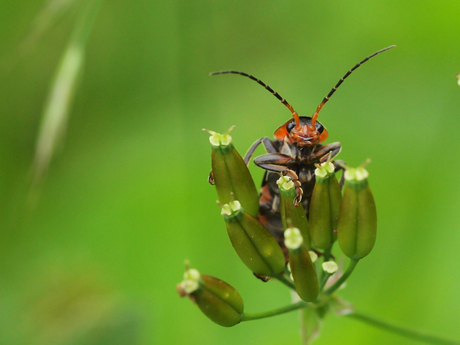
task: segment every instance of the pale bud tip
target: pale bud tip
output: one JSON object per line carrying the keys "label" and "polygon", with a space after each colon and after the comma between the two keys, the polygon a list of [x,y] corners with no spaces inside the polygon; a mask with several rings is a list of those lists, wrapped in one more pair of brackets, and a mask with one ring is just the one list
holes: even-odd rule
{"label": "pale bud tip", "polygon": [[323,270],[330,274],[331,274],[335,273],[338,269],[338,265],[333,261],[329,261],[322,263],[322,266]]}
{"label": "pale bud tip", "polygon": [[279,178],[276,183],[282,188],[285,190],[289,190],[295,187],[295,185],[292,181],[290,177],[286,176],[283,176]]}
{"label": "pale bud tip", "polygon": [[222,146],[226,146],[230,144],[232,142],[232,138],[228,133],[224,133],[221,137],[221,144]]}
{"label": "pale bud tip", "polygon": [[348,181],[361,181],[366,180],[369,176],[369,174],[367,170],[363,167],[359,167],[357,168],[348,168],[345,172],[345,179]]}
{"label": "pale bud tip", "polygon": [[241,208],[241,204],[238,200],[234,200],[232,201],[228,204],[232,211],[235,212],[239,211]]}
{"label": "pale bud tip", "polygon": [[221,146],[225,146],[229,145],[232,141],[232,137],[228,134],[234,127],[233,125],[228,131],[223,134],[218,133],[210,130],[204,129],[202,130],[207,132],[212,135],[209,137],[210,144],[217,147]]}
{"label": "pale bud tip", "polygon": [[335,169],[334,164],[328,161],[320,165],[317,165],[317,167],[315,170],[315,175],[321,178],[327,177],[326,176],[334,173],[335,171]]}
{"label": "pale bud tip", "polygon": [[225,204],[220,207],[222,207],[221,211],[221,215],[230,216],[232,214],[232,210],[229,204]]}
{"label": "pale bud tip", "polygon": [[199,284],[200,274],[198,270],[194,269],[189,269],[184,272],[183,280],[180,284],[181,289],[186,293],[188,294],[192,293],[198,289],[199,288]]}
{"label": "pale bud tip", "polygon": [[309,253],[312,263],[316,262],[317,258],[318,260],[318,255],[313,251],[309,251]]}
{"label": "pale bud tip", "polygon": [[289,249],[293,249],[291,250],[298,249],[303,243],[303,238],[298,228],[293,227],[293,228],[287,228],[284,234],[285,236],[285,246]]}

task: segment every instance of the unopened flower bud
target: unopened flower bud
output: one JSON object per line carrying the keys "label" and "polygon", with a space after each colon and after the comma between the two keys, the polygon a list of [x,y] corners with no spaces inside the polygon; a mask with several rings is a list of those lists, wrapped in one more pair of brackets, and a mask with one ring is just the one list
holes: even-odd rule
{"label": "unopened flower bud", "polygon": [[253,180],[247,167],[240,155],[235,148],[232,142],[232,138],[228,133],[235,127],[231,127],[228,131],[222,134],[207,130],[204,130],[211,134],[210,141],[212,149],[212,172],[216,188],[220,202],[225,204],[231,201],[230,196],[232,192],[234,197],[240,201],[248,213],[255,217],[257,216],[259,209],[259,196]]}
{"label": "unopened flower bud", "polygon": [[331,274],[335,273],[338,269],[338,264],[333,261],[325,261],[327,262],[323,262],[322,265],[323,270],[328,273]]}
{"label": "unopened flower bud", "polygon": [[338,219],[342,197],[340,187],[336,178],[334,165],[329,161],[317,167],[315,171],[316,181],[311,199],[309,217],[311,240],[316,248],[325,249],[330,248],[337,237],[334,232],[337,228]]}
{"label": "unopened flower bud", "polygon": [[301,299],[308,302],[313,301],[317,298],[319,291],[319,284],[316,272],[310,255],[307,249],[302,244],[303,239],[299,229],[295,228],[288,228],[285,232],[285,244],[289,251],[289,263],[296,290]]}
{"label": "unopened flower bud", "polygon": [[[295,201],[297,194],[295,186],[290,177],[286,176],[283,176],[278,179],[277,183],[279,187],[281,200],[280,205],[281,216],[284,228],[295,227],[299,229],[303,238],[303,245],[309,250],[311,246],[310,239],[310,228],[305,210],[301,203],[295,205]],[[288,219],[290,220],[291,224],[288,224]]]}
{"label": "unopened flower bud", "polygon": [[222,206],[222,214],[225,220],[228,234],[234,248],[240,258],[249,269],[258,276],[268,277],[283,271],[285,264],[285,258],[281,248],[273,236],[260,222],[245,211],[236,199],[228,204]]}
{"label": "unopened flower bud", "polygon": [[313,251],[309,251],[309,254],[312,261],[314,263],[316,262],[318,258],[318,254]]}
{"label": "unopened flower bud", "polygon": [[345,190],[340,212],[338,227],[338,241],[343,253],[352,259],[360,259],[368,255],[374,246],[376,238],[377,220],[375,203],[373,196],[368,184],[368,171],[362,166],[355,168],[348,168],[345,173]]}
{"label": "unopened flower bud", "polygon": [[194,301],[205,315],[214,322],[225,327],[230,327],[239,323],[242,318],[244,310],[244,303],[239,293],[232,286],[217,278],[205,275],[200,275],[196,269],[187,269],[184,275],[184,280],[178,286],[178,291],[181,297],[187,295]]}
{"label": "unopened flower bud", "polygon": [[298,228],[287,228],[285,231],[285,244],[287,248],[293,250],[297,249],[303,244],[304,240]]}

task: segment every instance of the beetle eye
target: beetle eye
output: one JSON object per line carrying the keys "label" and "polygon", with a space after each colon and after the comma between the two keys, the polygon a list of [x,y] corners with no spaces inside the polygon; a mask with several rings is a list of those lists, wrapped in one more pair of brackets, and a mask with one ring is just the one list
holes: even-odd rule
{"label": "beetle eye", "polygon": [[316,130],[321,134],[324,130],[324,126],[321,124],[317,122],[316,121],[315,126]]}
{"label": "beetle eye", "polygon": [[295,121],[290,121],[292,122],[289,122],[286,126],[287,131],[290,132],[291,132],[291,131],[295,126]]}

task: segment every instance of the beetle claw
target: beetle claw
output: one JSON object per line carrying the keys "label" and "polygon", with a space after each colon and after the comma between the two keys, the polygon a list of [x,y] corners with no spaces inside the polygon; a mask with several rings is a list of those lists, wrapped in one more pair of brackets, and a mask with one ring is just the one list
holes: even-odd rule
{"label": "beetle claw", "polygon": [[208,177],[208,180],[209,184],[213,185],[215,184],[214,180],[214,176],[212,171],[211,171]]}
{"label": "beetle claw", "polygon": [[296,173],[292,170],[288,169],[282,173],[284,177],[285,176],[288,175],[291,179],[294,184],[296,189],[297,195],[294,201],[294,203],[296,206],[301,202],[302,198],[303,191],[301,187],[301,184]]}
{"label": "beetle claw", "polygon": [[301,202],[302,198],[302,196],[303,192],[301,188],[297,189],[297,195],[294,201],[295,206],[297,207],[300,202]]}

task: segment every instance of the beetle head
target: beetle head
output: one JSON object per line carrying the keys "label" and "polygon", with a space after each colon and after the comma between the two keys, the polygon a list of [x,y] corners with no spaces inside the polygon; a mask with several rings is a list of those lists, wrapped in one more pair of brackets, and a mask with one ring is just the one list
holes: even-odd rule
{"label": "beetle head", "polygon": [[326,140],[329,134],[322,124],[317,121],[313,121],[311,117],[301,116],[300,118],[295,112],[294,117],[276,130],[274,135],[277,140],[284,141],[300,147],[312,147]]}

